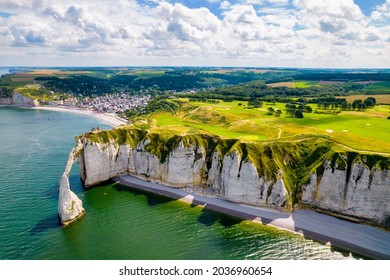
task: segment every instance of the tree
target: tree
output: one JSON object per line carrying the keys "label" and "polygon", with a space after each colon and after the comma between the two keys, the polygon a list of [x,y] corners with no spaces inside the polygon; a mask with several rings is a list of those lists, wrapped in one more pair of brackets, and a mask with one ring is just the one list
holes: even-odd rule
{"label": "tree", "polygon": [[278,117],[282,114],[282,111],[280,109],[276,109],[278,110],[275,110],[275,116]]}
{"label": "tree", "polygon": [[361,99],[356,99],[358,100],[354,100],[352,103],[352,107],[354,111],[357,107],[358,109],[359,104],[363,103]]}
{"label": "tree", "polygon": [[306,105],[305,108],[305,112],[310,113],[312,113],[313,110],[312,109],[309,105]]}
{"label": "tree", "polygon": [[298,110],[296,110],[294,114],[294,117],[297,118],[303,118],[303,114],[302,111]]}
{"label": "tree", "polygon": [[358,110],[364,110],[368,107],[363,103],[358,103],[357,106]]}
{"label": "tree", "polygon": [[274,114],[275,110],[271,107],[270,106],[267,110],[266,116],[267,115],[271,115],[272,116]]}
{"label": "tree", "polygon": [[324,102],[326,103],[323,103],[323,106],[326,111],[328,109],[330,104],[328,102]]}
{"label": "tree", "polygon": [[253,106],[255,108],[261,108],[263,103],[262,102],[262,101],[256,98],[251,98],[248,102],[248,106]]}
{"label": "tree", "polygon": [[372,107],[376,105],[376,99],[373,97],[368,97],[368,98],[364,100],[364,104],[368,107]]}

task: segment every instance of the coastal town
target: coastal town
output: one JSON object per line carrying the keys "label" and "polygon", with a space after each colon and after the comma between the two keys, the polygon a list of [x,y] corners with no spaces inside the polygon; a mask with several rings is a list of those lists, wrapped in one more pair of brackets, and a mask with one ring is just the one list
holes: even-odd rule
{"label": "coastal town", "polygon": [[131,95],[127,93],[118,93],[114,94],[106,95],[94,97],[85,97],[81,99],[74,97],[64,100],[40,101],[40,105],[63,106],[71,108],[88,110],[99,113],[107,113],[119,115],[123,113],[128,110],[140,110],[147,105],[151,98],[151,95],[148,94],[144,95]]}

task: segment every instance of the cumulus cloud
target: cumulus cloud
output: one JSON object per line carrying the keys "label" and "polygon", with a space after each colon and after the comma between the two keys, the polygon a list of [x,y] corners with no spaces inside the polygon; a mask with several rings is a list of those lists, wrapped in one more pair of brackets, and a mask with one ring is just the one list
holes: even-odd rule
{"label": "cumulus cloud", "polygon": [[[388,25],[390,6],[390,0],[375,8],[370,17],[366,17],[352,0],[327,1],[319,0],[261,0],[239,1],[206,0],[202,8],[190,8],[183,4],[153,0],[147,1],[125,0],[112,1],[104,0],[87,0],[76,2],[53,0],[11,0],[0,2],[0,11],[13,14],[5,18],[0,17],[0,44],[2,51],[0,58],[4,61],[10,61],[10,57],[18,58],[22,53],[26,59],[30,56],[31,63],[37,61],[37,57],[50,57],[54,64],[64,57],[64,61],[83,64],[90,63],[90,57],[96,57],[95,64],[100,65],[104,62],[127,64],[143,62],[152,65],[156,63],[173,64],[177,61],[190,64],[219,64],[234,65],[240,62],[254,66],[319,66],[324,67],[356,60],[356,64],[363,66],[366,61],[380,65],[389,65],[388,53],[390,33]],[[220,6],[221,14],[217,15],[207,8],[207,3]]]}
{"label": "cumulus cloud", "polygon": [[324,1],[322,0],[293,0],[293,4],[297,7],[313,15],[325,15],[334,17],[338,17],[356,20],[364,18],[364,16],[358,5],[355,4],[353,0]]}
{"label": "cumulus cloud", "polygon": [[264,0],[268,3],[273,5],[277,5],[279,6],[288,4],[291,1],[289,0]]}
{"label": "cumulus cloud", "polygon": [[387,0],[386,2],[381,5],[377,6],[371,14],[371,18],[374,22],[378,22],[390,24],[390,0]]}

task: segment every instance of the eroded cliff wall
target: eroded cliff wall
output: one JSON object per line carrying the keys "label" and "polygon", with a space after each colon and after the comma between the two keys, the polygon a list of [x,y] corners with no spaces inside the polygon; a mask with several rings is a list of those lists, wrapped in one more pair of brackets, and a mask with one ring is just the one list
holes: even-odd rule
{"label": "eroded cliff wall", "polygon": [[78,144],[81,148],[79,158],[82,180],[87,188],[119,175],[128,174],[147,180],[174,187],[198,186],[211,188],[217,195],[232,201],[290,211],[294,208],[306,205],[342,215],[366,220],[379,225],[390,226],[390,159],[387,157],[346,152],[342,153],[333,151],[334,143],[323,139],[310,139],[293,143],[278,142],[265,144],[259,143],[242,143],[237,140],[228,140],[208,135],[167,136],[151,134],[146,132],[120,128],[108,132],[88,133],[78,138]]}
{"label": "eroded cliff wall", "polygon": [[183,138],[177,141],[176,145],[167,154],[163,161],[159,156],[148,151],[148,146],[153,145],[149,139],[142,140],[134,147],[128,144],[117,144],[116,142],[98,143],[82,138],[83,152],[80,161],[80,169],[85,186],[90,187],[118,175],[129,174],[147,180],[174,187],[198,186],[209,187],[218,195],[232,201],[281,209],[290,209],[292,204],[284,184],[281,170],[275,170],[275,176],[260,176],[255,164],[248,158],[244,158],[239,149],[233,148],[224,154],[216,149],[213,151],[211,160],[209,150],[198,142]]}
{"label": "eroded cliff wall", "polygon": [[15,91],[11,93],[10,96],[4,97],[0,97],[0,104],[5,105],[11,105],[23,107],[30,107],[39,106],[39,102],[37,100],[33,100],[32,98],[22,95],[22,94]]}
{"label": "eroded cliff wall", "polygon": [[[351,163],[343,168],[336,166],[332,166],[329,161],[325,161],[323,174],[312,173],[310,179],[310,184],[302,186],[302,203],[331,212],[333,212],[369,221],[389,227],[390,225],[390,170],[381,170],[380,165],[376,164],[371,167],[355,156],[351,161]],[[354,155],[349,156],[354,157]]]}

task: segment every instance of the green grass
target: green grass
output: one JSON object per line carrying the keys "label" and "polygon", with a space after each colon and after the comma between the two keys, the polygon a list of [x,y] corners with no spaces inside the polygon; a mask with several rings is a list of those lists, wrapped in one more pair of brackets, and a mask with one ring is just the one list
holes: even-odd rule
{"label": "green grass", "polygon": [[375,83],[374,83],[365,87],[363,91],[367,94],[389,94],[390,92],[390,81],[383,81],[385,82]]}
{"label": "green grass", "polygon": [[317,87],[321,87],[321,85],[318,85],[317,82],[309,81],[294,81],[294,87],[297,88],[309,88],[314,86]]}
{"label": "green grass", "polygon": [[[381,170],[390,168],[390,157],[373,154],[369,155],[346,151],[343,147],[331,140],[318,135],[314,137],[306,137],[300,141],[290,141],[286,139],[282,141],[254,141],[250,142],[240,139],[226,139],[217,135],[218,130],[214,133],[204,133],[200,131],[178,135],[166,126],[164,130],[158,127],[142,130],[129,126],[125,126],[106,131],[90,132],[83,135],[78,139],[85,138],[89,141],[103,143],[114,142],[118,144],[128,144],[134,148],[140,141],[149,140],[149,144],[145,147],[146,151],[156,156],[163,164],[171,151],[181,143],[188,147],[194,146],[202,148],[202,153],[198,153],[195,157],[211,158],[216,151],[221,158],[235,151],[240,157],[242,163],[248,161],[253,163],[260,177],[264,177],[274,181],[279,178],[278,172],[282,169],[285,186],[290,195],[285,206],[286,210],[291,209],[294,204],[300,200],[300,186],[307,184],[311,173],[316,172],[320,175],[323,170],[323,164],[325,160],[329,160],[332,168],[337,163],[339,169],[343,170],[353,162],[359,162],[371,169],[375,166]],[[167,120],[161,117],[162,121]]]}
{"label": "green grass", "polygon": [[140,72],[131,73],[132,76],[136,76],[137,77],[136,80],[139,79],[146,79],[154,77],[159,77],[164,75],[165,73],[165,71],[150,71],[146,72],[138,71]]}
{"label": "green grass", "polygon": [[382,152],[390,152],[390,129],[389,131],[390,121],[385,118],[374,117],[367,115],[363,112],[356,113],[352,112],[343,112],[339,115],[329,115],[305,114],[304,119],[287,118],[283,119],[282,129],[284,129],[291,134],[298,133],[323,135],[328,136],[336,141],[355,149]]}
{"label": "green grass", "polygon": [[[283,141],[299,141],[303,139],[318,136],[333,140],[356,150],[361,150],[390,153],[390,121],[386,119],[389,114],[390,106],[386,105],[380,105],[362,112],[342,111],[339,115],[304,113],[304,119],[291,118],[286,115],[284,103],[277,103],[273,105],[264,104],[262,108],[248,109],[247,102],[236,101],[232,102],[221,102],[214,104],[203,102],[190,102],[181,99],[182,106],[175,114],[166,112],[155,112],[147,116],[148,130],[160,133],[175,133],[181,135],[204,133],[216,135],[225,139],[239,139],[246,142]],[[282,116],[278,117],[267,115],[267,107],[283,110]],[[133,125],[137,127],[137,121]],[[315,109],[315,105],[311,106]]]}

